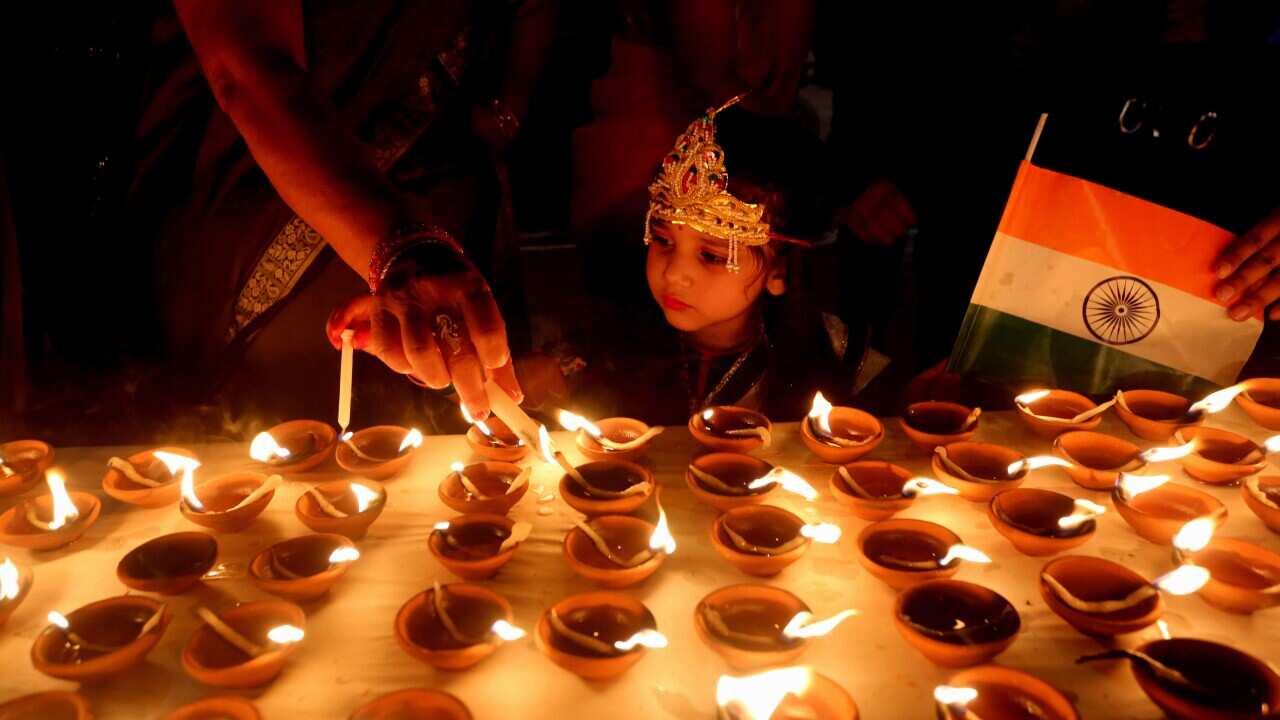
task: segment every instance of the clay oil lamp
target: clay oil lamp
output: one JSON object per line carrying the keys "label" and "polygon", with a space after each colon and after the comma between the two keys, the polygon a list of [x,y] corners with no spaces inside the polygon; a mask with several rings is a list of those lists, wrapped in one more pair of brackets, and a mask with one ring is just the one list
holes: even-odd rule
{"label": "clay oil lamp", "polygon": [[689,431],[698,442],[708,449],[715,452],[747,453],[770,445],[772,424],[763,414],[749,409],[733,406],[713,406],[693,415],[688,422]]}
{"label": "clay oil lamp", "polygon": [[810,451],[826,462],[836,464],[846,464],[854,461],[873,450],[884,438],[883,426],[877,418],[863,411],[849,407],[833,407],[819,391],[815,395],[809,415],[800,422],[803,442]]}
{"label": "clay oil lamp", "polygon": [[1199,411],[1191,413],[1192,403],[1181,395],[1155,390],[1132,390],[1128,391],[1117,391],[1115,409],[1117,415],[1132,433],[1143,439],[1154,441],[1168,441],[1178,429],[1202,423],[1207,415]]}
{"label": "clay oil lamp", "polygon": [[511,624],[514,618],[511,606],[504,598],[479,585],[464,583],[436,584],[432,588],[413,597],[402,606],[395,619],[395,634],[400,647],[410,656],[437,669],[455,671],[467,669],[492,654],[503,643],[524,638],[525,632]]}
{"label": "clay oil lamp", "polygon": [[253,702],[240,696],[226,695],[204,698],[183,706],[164,716],[163,720],[261,720],[261,714]]}
{"label": "clay oil lamp", "polygon": [[332,455],[337,439],[337,431],[327,423],[313,420],[296,420],[280,424],[256,435],[251,443],[249,454],[251,458],[266,465],[273,473],[292,474],[306,472],[325,462]]}
{"label": "clay oil lamp", "polygon": [[1029,556],[1046,556],[1069,550],[1088,541],[1096,530],[1095,517],[1105,512],[1105,507],[1084,499],[1075,499],[1053,491],[1031,488],[1017,488],[997,493],[988,504],[988,517],[994,528],[1019,551]]}
{"label": "clay oil lamp", "polygon": [[832,545],[839,540],[841,532],[838,526],[825,523],[806,524],[803,519],[784,509],[769,505],[756,505],[736,508],[718,516],[712,524],[710,532],[713,547],[727,560],[741,571],[752,576],[767,577],[775,575],[800,558],[813,541]]}
{"label": "clay oil lamp", "polygon": [[976,502],[987,502],[998,492],[1016,487],[1024,481],[1031,467],[1020,453],[1011,449],[989,443],[975,442],[960,442],[935,448],[932,463],[933,472],[942,482],[957,490],[964,499]]}
{"label": "clay oil lamp", "polygon": [[611,460],[592,462],[576,467],[555,447],[545,426],[539,426],[539,447],[547,464],[558,465],[566,472],[560,483],[560,496],[573,508],[589,516],[607,514],[626,514],[634,512],[652,496],[655,486],[652,474],[642,466],[622,460]]}
{"label": "clay oil lamp", "polygon": [[804,667],[790,667],[771,670],[745,677],[720,676],[716,687],[717,720],[857,720],[859,713],[855,702],[846,690],[829,678]]}
{"label": "clay oil lamp", "polygon": [[352,562],[358,559],[360,554],[350,539],[337,534],[310,534],[282,541],[268,547],[255,556],[249,566],[249,576],[254,585],[266,592],[297,602],[313,600],[325,594],[348,570]]}
{"label": "clay oil lamp", "polygon": [[179,476],[170,471],[168,465],[154,454],[159,451],[196,460],[195,454],[186,449],[174,447],[163,447],[134,454],[126,458],[112,457],[107,462],[108,469],[103,478],[102,487],[106,494],[120,501],[140,507],[151,508],[166,506],[178,501],[180,497],[180,487]]}
{"label": "clay oil lamp", "polygon": [[531,447],[522,439],[500,418],[496,414],[485,420],[477,421],[470,414],[464,405],[460,405],[460,410],[469,427],[465,437],[473,452],[487,459],[499,462],[515,463],[529,455]]}
{"label": "clay oil lamp", "polygon": [[675,551],[676,543],[669,531],[665,511],[659,506],[659,521],[656,526],[636,517],[620,515],[608,515],[577,522],[565,537],[563,548],[566,560],[575,573],[606,588],[623,588],[642,581],[654,573],[666,557]]}
{"label": "clay oil lamp", "polygon": [[963,545],[960,537],[945,527],[927,521],[911,519],[890,519],[873,523],[864,528],[857,539],[857,559],[866,570],[896,590],[901,590],[929,580],[948,578],[958,572],[961,561],[990,563],[990,558],[977,549]]}
{"label": "clay oil lamp", "polygon": [[455,461],[451,466],[451,471],[437,487],[440,500],[448,507],[461,513],[484,513],[500,515],[505,514],[526,495],[531,469],[509,463],[491,461],[465,465]]}
{"label": "clay oil lamp", "polygon": [[466,705],[456,697],[444,691],[418,688],[407,688],[382,695],[356,709],[347,720],[403,720],[407,718],[426,718],[430,720],[472,720],[473,717]]}
{"label": "clay oil lamp", "polygon": [[1079,720],[1080,716],[1069,699],[1058,689],[1031,674],[995,665],[985,665],[964,670],[951,677],[946,685],[935,688],[934,696],[939,720]]}
{"label": "clay oil lamp", "polygon": [[53,448],[45,442],[37,440],[17,440],[0,444],[0,497],[10,497],[24,493],[39,484],[53,464],[54,456]]}
{"label": "clay oil lamp", "polygon": [[905,468],[882,461],[860,461],[838,466],[832,476],[829,485],[832,495],[842,504],[850,508],[854,515],[864,520],[874,521],[886,519],[910,506],[917,497],[936,494],[958,494],[957,490],[929,478],[913,477]]}
{"label": "clay oil lamp", "polygon": [[1217,498],[1189,487],[1169,482],[1168,476],[1143,476],[1122,474],[1111,495],[1116,510],[1138,535],[1151,542],[1162,545],[1170,545],[1175,535],[1187,522],[1202,517],[1211,517],[1218,525],[1226,521],[1227,509]]}
{"label": "clay oil lamp", "polygon": [[33,574],[29,568],[20,568],[6,556],[0,566],[0,628],[2,628],[26,597],[33,583]]}
{"label": "clay oil lamp", "polygon": [[1019,615],[1010,602],[998,593],[976,584],[946,579],[925,582],[904,590],[895,601],[894,624],[901,635],[930,661],[946,667],[965,667],[987,662],[1008,648],[1014,641],[1021,626]]}
{"label": "clay oil lamp", "polygon": [[1167,638],[1146,643],[1133,650],[1115,650],[1081,658],[1077,662],[1122,658],[1130,660],[1131,671],[1140,688],[1168,717],[1177,720],[1226,720],[1271,717],[1280,705],[1280,676],[1265,662],[1230,646],[1199,639]]}
{"label": "clay oil lamp", "polygon": [[1250,477],[1241,483],[1242,493],[1246,505],[1272,532],[1280,533],[1280,476],[1265,476],[1261,477]]}
{"label": "clay oil lamp", "polygon": [[181,594],[194,587],[217,562],[219,545],[213,536],[199,532],[180,532],[157,537],[138,546],[125,555],[117,565],[116,573],[119,580],[132,590],[167,595]]}
{"label": "clay oil lamp", "polygon": [[1211,605],[1225,611],[1240,614],[1248,614],[1280,604],[1280,554],[1261,546],[1238,539],[1214,536],[1215,524],[1211,519],[1201,518],[1187,523],[1174,538],[1174,560],[1182,565],[1203,568],[1207,580],[1199,590],[1199,595]]}
{"label": "clay oil lamp", "polygon": [[1245,382],[1243,391],[1234,399],[1241,408],[1255,423],[1269,430],[1280,431],[1280,378],[1254,378]]}
{"label": "clay oil lamp", "polygon": [[279,475],[268,476],[253,472],[238,472],[221,476],[202,485],[198,494],[195,489],[193,476],[200,463],[185,457],[160,453],[159,457],[169,463],[174,473],[181,473],[181,499],[179,506],[181,514],[193,523],[220,533],[235,533],[247,529],[269,504],[283,478]]}
{"label": "clay oil lamp", "polygon": [[452,520],[437,523],[427,542],[433,556],[449,571],[466,580],[483,580],[491,577],[512,558],[517,548],[530,534],[532,527],[528,522],[516,522],[504,516],[488,514],[470,514],[456,517]]}
{"label": "clay oil lamp", "polygon": [[610,680],[619,676],[641,659],[649,648],[666,648],[667,640],[658,632],[655,617],[642,603],[627,596],[611,592],[593,592],[571,596],[561,601],[542,614],[537,625],[535,636],[536,645],[555,664],[587,680]]}
{"label": "clay oil lamp", "polygon": [[408,429],[391,425],[369,427],[356,433],[347,432],[342,435],[335,452],[335,459],[344,470],[373,480],[384,480],[397,475],[406,469],[416,450],[421,447],[424,440],[422,433],[415,428]]}
{"label": "clay oil lamp", "polygon": [[1102,414],[1114,404],[1114,399],[1099,405],[1079,393],[1055,389],[1030,391],[1017,396],[1015,402],[1019,417],[1032,432],[1045,439],[1051,439],[1064,432],[1075,430],[1094,430],[1100,423]]}
{"label": "clay oil lamp", "polygon": [[380,483],[365,480],[359,482],[342,480],[318,484],[299,496],[295,506],[295,515],[305,526],[316,532],[343,535],[355,541],[365,536],[368,528],[381,514],[386,504],[386,491]]}
{"label": "clay oil lamp", "polygon": [[45,691],[21,696],[17,698],[0,704],[0,718],[7,720],[49,720],[53,718],[60,720],[92,720],[93,716],[91,705],[87,699],[78,693],[69,691]]}
{"label": "clay oil lamp", "polygon": [[982,408],[972,408],[956,403],[941,401],[924,401],[908,405],[905,412],[899,421],[903,431],[913,443],[926,452],[931,452],[937,447],[972,439],[977,430]]}
{"label": "clay oil lamp", "polygon": [[1081,487],[1092,490],[1109,490],[1115,485],[1120,473],[1136,473],[1146,466],[1147,460],[1142,450],[1136,445],[1125,440],[1101,433],[1089,431],[1070,431],[1057,436],[1052,443],[1051,451],[1053,456],[1066,462],[1059,465],[1071,480]]}
{"label": "clay oil lamp", "polygon": [[183,648],[181,659],[184,670],[194,679],[210,686],[235,689],[259,687],[273,680],[283,669],[286,659],[304,637],[305,614],[298,606],[282,601],[261,601],[242,604],[217,614],[204,607],[197,608],[196,612],[204,623],[191,637]]}
{"label": "clay oil lamp", "polygon": [[1191,427],[1175,432],[1173,439],[1177,444],[1190,450],[1180,458],[1184,471],[1193,478],[1209,484],[1232,484],[1258,472],[1266,467],[1266,454],[1280,450],[1280,436],[1271,437],[1261,446],[1246,437],[1219,428]]}
{"label": "clay oil lamp", "polygon": [[1082,556],[1067,556],[1050,561],[1041,571],[1039,587],[1041,596],[1052,611],[1083,634],[1099,637],[1109,637],[1140,631],[1160,619],[1165,606],[1161,592],[1176,595],[1185,595],[1196,591],[1208,580],[1208,574],[1192,566],[1184,566],[1151,582],[1127,567],[1101,558]]}
{"label": "clay oil lamp", "polygon": [[816,621],[808,606],[794,595],[782,589],[760,584],[738,584],[716,590],[704,597],[694,610],[695,627],[701,639],[738,671],[792,663],[806,650],[809,639],[826,635],[846,619],[858,613],[853,609],[844,610],[824,620]]}
{"label": "clay oil lamp", "polygon": [[695,458],[686,470],[686,482],[691,492],[697,499],[721,512],[744,506],[763,503],[777,486],[773,483],[763,484],[754,488],[750,487],[755,480],[766,476],[775,469],[770,463],[748,455],[733,453],[710,453]]}
{"label": "clay oil lamp", "polygon": [[621,417],[601,419],[597,424],[577,415],[563,410],[559,414],[559,422],[564,429],[577,432],[577,447],[589,460],[600,461],[613,459],[634,460],[643,455],[651,440],[665,430],[660,426],[652,427],[636,419]]}
{"label": "clay oil lamp", "polygon": [[125,595],[90,603],[64,616],[55,611],[48,614],[49,625],[36,638],[31,650],[32,665],[40,672],[55,678],[82,681],[92,681],[129,670],[142,662],[160,640],[171,618],[164,603],[144,596]]}
{"label": "clay oil lamp", "polygon": [[101,510],[101,502],[92,494],[76,491],[68,493],[65,486],[65,476],[55,467],[45,473],[49,494],[23,500],[0,515],[0,544],[36,550],[51,550],[65,546],[79,538],[94,524]]}

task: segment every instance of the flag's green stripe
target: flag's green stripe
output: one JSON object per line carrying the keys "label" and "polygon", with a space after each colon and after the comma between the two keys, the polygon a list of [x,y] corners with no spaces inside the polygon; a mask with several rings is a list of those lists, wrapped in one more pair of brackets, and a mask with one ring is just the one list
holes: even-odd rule
{"label": "flag's green stripe", "polygon": [[970,304],[948,364],[948,371],[998,384],[1015,386],[1040,385],[1072,390],[1090,395],[1111,395],[1117,389],[1160,389],[1196,398],[1217,388],[1216,384],[1170,367],[1134,356],[1118,348],[1091,341],[977,304]]}

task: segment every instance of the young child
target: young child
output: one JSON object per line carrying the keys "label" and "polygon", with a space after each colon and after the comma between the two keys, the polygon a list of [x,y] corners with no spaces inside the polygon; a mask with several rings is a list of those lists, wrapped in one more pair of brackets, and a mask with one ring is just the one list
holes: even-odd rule
{"label": "young child", "polygon": [[804,415],[818,389],[834,401],[851,396],[865,349],[865,332],[851,334],[838,319],[815,310],[802,274],[805,242],[791,237],[821,227],[816,209],[816,182],[806,179],[812,147],[781,130],[782,123],[736,112],[727,117],[721,142],[716,141],[720,114],[737,102],[737,98],[691,123],[664,159],[650,188],[650,206],[645,220],[646,275],[651,296],[665,321],[657,329],[646,326],[644,309],[634,309],[612,327],[623,328],[625,350],[600,353],[582,381],[585,396],[574,402],[588,412],[626,415],[663,423],[679,423],[707,406],[733,404],[761,410],[774,420],[794,420]]}

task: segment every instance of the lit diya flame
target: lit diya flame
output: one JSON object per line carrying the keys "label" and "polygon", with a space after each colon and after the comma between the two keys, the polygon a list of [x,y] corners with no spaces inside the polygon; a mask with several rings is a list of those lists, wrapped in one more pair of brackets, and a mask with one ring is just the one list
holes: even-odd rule
{"label": "lit diya flame", "polygon": [[281,446],[269,432],[264,431],[257,434],[252,440],[249,451],[249,456],[254,460],[265,463],[271,463],[289,459],[292,453],[286,448]]}
{"label": "lit diya flame", "polygon": [[1188,522],[1177,532],[1172,541],[1174,547],[1182,552],[1193,553],[1203,549],[1209,544],[1216,530],[1216,525],[1214,519],[1207,517],[1201,517]]}
{"label": "lit diya flame", "polygon": [[592,487],[581,474],[569,461],[563,454],[556,449],[548,432],[545,425],[539,425],[538,434],[539,449],[544,459],[548,464],[560,466],[567,474],[584,487]]}
{"label": "lit diya flame", "polygon": [[1272,454],[1280,452],[1280,435],[1276,435],[1266,439],[1263,443],[1264,448],[1266,453]]}
{"label": "lit diya flame", "polygon": [[1139,457],[1143,460],[1151,463],[1162,462],[1180,459],[1194,452],[1196,445],[1196,441],[1192,440],[1182,445],[1171,447],[1157,447],[1151,448],[1140,453]]}
{"label": "lit diya flame", "polygon": [[627,639],[614,642],[614,647],[618,650],[624,652],[630,651],[638,646],[654,649],[666,648],[669,643],[666,637],[656,630],[650,629],[644,629],[634,634]]}
{"label": "lit diya flame", "polygon": [[352,562],[358,559],[361,555],[360,551],[356,548],[343,546],[335,549],[330,555],[328,559],[330,564],[340,564]]}
{"label": "lit diya flame", "polygon": [[961,712],[966,712],[966,706],[978,697],[978,690],[968,687],[958,687],[946,685],[940,685],[934,688],[934,698],[937,703],[945,707],[949,707]]}
{"label": "lit diya flame", "polygon": [[55,611],[50,611],[47,615],[47,621],[51,624],[65,631],[70,630],[70,624],[66,617],[59,612]]}
{"label": "lit diya flame", "polygon": [[424,440],[423,434],[416,428],[411,428],[404,437],[398,449],[398,453],[403,454],[408,450],[415,449],[421,446]]}
{"label": "lit diya flame", "polygon": [[661,552],[667,555],[673,554],[677,547],[676,542],[669,530],[666,512],[659,502],[658,507],[659,516],[657,524],[649,539],[649,549],[655,553]]}
{"label": "lit diya flame", "polygon": [[1185,564],[1153,581],[1152,585],[1160,590],[1173,595],[1185,595],[1195,592],[1204,586],[1211,578],[1210,572],[1204,567],[1189,564]]}
{"label": "lit diya flame", "polygon": [[1028,472],[1042,468],[1052,466],[1066,467],[1069,468],[1074,466],[1071,462],[1055,456],[1042,455],[1018,460],[1010,464],[1006,469],[1008,475],[1012,477],[1017,475],[1025,471]]}
{"label": "lit diya flame", "polygon": [[[475,426],[488,440],[497,445],[507,446],[508,444],[499,439],[492,431],[486,422],[482,420],[475,420],[468,410],[465,405],[460,405],[460,410],[463,417],[468,423]],[[524,444],[518,437],[514,446],[520,446]]]}
{"label": "lit diya flame", "polygon": [[1127,501],[1131,501],[1138,495],[1156,489],[1169,481],[1169,476],[1165,475],[1142,476],[1120,473],[1117,480],[1117,487],[1122,498]]}
{"label": "lit diya flame", "polygon": [[1163,619],[1159,619],[1156,624],[1163,640],[1168,640],[1172,637],[1167,623]]}
{"label": "lit diya flame", "polygon": [[502,641],[507,642],[518,640],[526,636],[526,632],[522,629],[513,625],[505,620],[499,619],[493,623],[490,629],[493,634],[498,636]]}
{"label": "lit diya flame", "polygon": [[1025,408],[1026,407],[1049,395],[1051,391],[1046,389],[1032,391],[1026,392],[1015,397],[1015,403]]}
{"label": "lit diya flame", "polygon": [[61,528],[68,522],[79,518],[79,512],[67,492],[65,486],[65,478],[62,473],[54,469],[46,471],[46,482],[49,488],[52,501],[52,519],[46,524],[40,523],[46,530],[53,531]]}
{"label": "lit diya flame", "polygon": [[782,633],[786,638],[796,639],[820,637],[828,634],[847,618],[857,615],[859,611],[852,609],[846,609],[829,618],[819,621],[813,621],[814,616],[810,612],[804,611],[796,613],[783,629]]}
{"label": "lit diya flame", "polygon": [[829,523],[810,523],[801,527],[799,531],[800,535],[822,544],[834,544],[840,539],[842,532],[839,526]]}
{"label": "lit diya flame", "polygon": [[278,645],[284,645],[293,644],[301,641],[305,636],[304,631],[296,626],[286,624],[274,627],[268,631],[267,636],[268,640]]}
{"label": "lit diya flame", "polygon": [[1246,383],[1241,383],[1217,391],[1210,394],[1190,406],[1187,413],[1190,417],[1202,414],[1213,414],[1221,411],[1228,407],[1234,398],[1247,389]]}
{"label": "lit diya flame", "polygon": [[6,557],[3,563],[0,563],[0,602],[17,599],[20,589],[19,574],[18,569],[11,559]]}
{"label": "lit diya flame", "polygon": [[818,497],[818,493],[807,481],[783,467],[774,467],[765,475],[751,481],[748,485],[749,489],[759,489],[774,484],[778,484],[785,490],[801,496],[808,501],[813,501]]}
{"label": "lit diya flame", "polygon": [[585,418],[581,416],[565,410],[561,410],[558,414],[558,419],[560,424],[565,430],[573,432],[581,430],[585,432],[598,441],[600,441],[603,437],[602,431],[594,424]]}
{"label": "lit diya flame", "polygon": [[164,451],[157,451],[152,454],[166,466],[171,475],[181,475],[181,495],[188,508],[197,512],[203,512],[205,508],[195,493],[193,475],[195,470],[202,464],[192,458]]}
{"label": "lit diya flame", "polygon": [[992,563],[991,558],[981,551],[973,547],[961,544],[956,544],[949,547],[947,551],[942,558],[938,561],[938,565],[944,567],[957,560],[961,560],[978,563]]}
{"label": "lit diya flame", "polygon": [[834,407],[827,401],[821,392],[817,392],[814,397],[808,416],[812,426],[821,434],[828,437],[832,436],[832,431],[830,425],[830,414]]}
{"label": "lit diya flame", "polygon": [[356,499],[357,507],[357,513],[362,513],[380,496],[377,492],[363,485],[356,483],[351,483],[350,489]]}
{"label": "lit diya flame", "polygon": [[904,483],[901,493],[904,497],[916,497],[941,494],[956,495],[959,491],[931,478],[915,477]]}
{"label": "lit diya flame", "polygon": [[1070,515],[1059,518],[1058,523],[1059,527],[1064,530],[1073,530],[1088,521],[1106,512],[1106,507],[1085,499],[1075,499],[1074,504],[1078,510]]}
{"label": "lit diya flame", "polygon": [[0,477],[11,477],[16,474],[8,465],[3,453],[0,453]]}
{"label": "lit diya flame", "polygon": [[736,720],[769,720],[787,695],[801,696],[812,684],[812,672],[804,666],[771,670],[747,677],[737,678],[725,675],[719,678],[716,689],[716,701],[726,717]]}
{"label": "lit diya flame", "polygon": [[447,521],[441,521],[434,524],[433,526],[433,530],[442,532],[447,531],[450,527],[450,523]]}

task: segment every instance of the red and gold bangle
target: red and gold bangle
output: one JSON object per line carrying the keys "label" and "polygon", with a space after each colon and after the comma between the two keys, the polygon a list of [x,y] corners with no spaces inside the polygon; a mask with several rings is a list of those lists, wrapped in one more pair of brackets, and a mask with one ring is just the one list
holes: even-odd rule
{"label": "red and gold bangle", "polygon": [[429,244],[442,244],[461,252],[459,245],[449,233],[439,226],[418,222],[405,222],[397,225],[387,237],[382,240],[374,251],[369,267],[367,280],[371,293],[376,294],[393,264],[399,257],[412,248]]}

